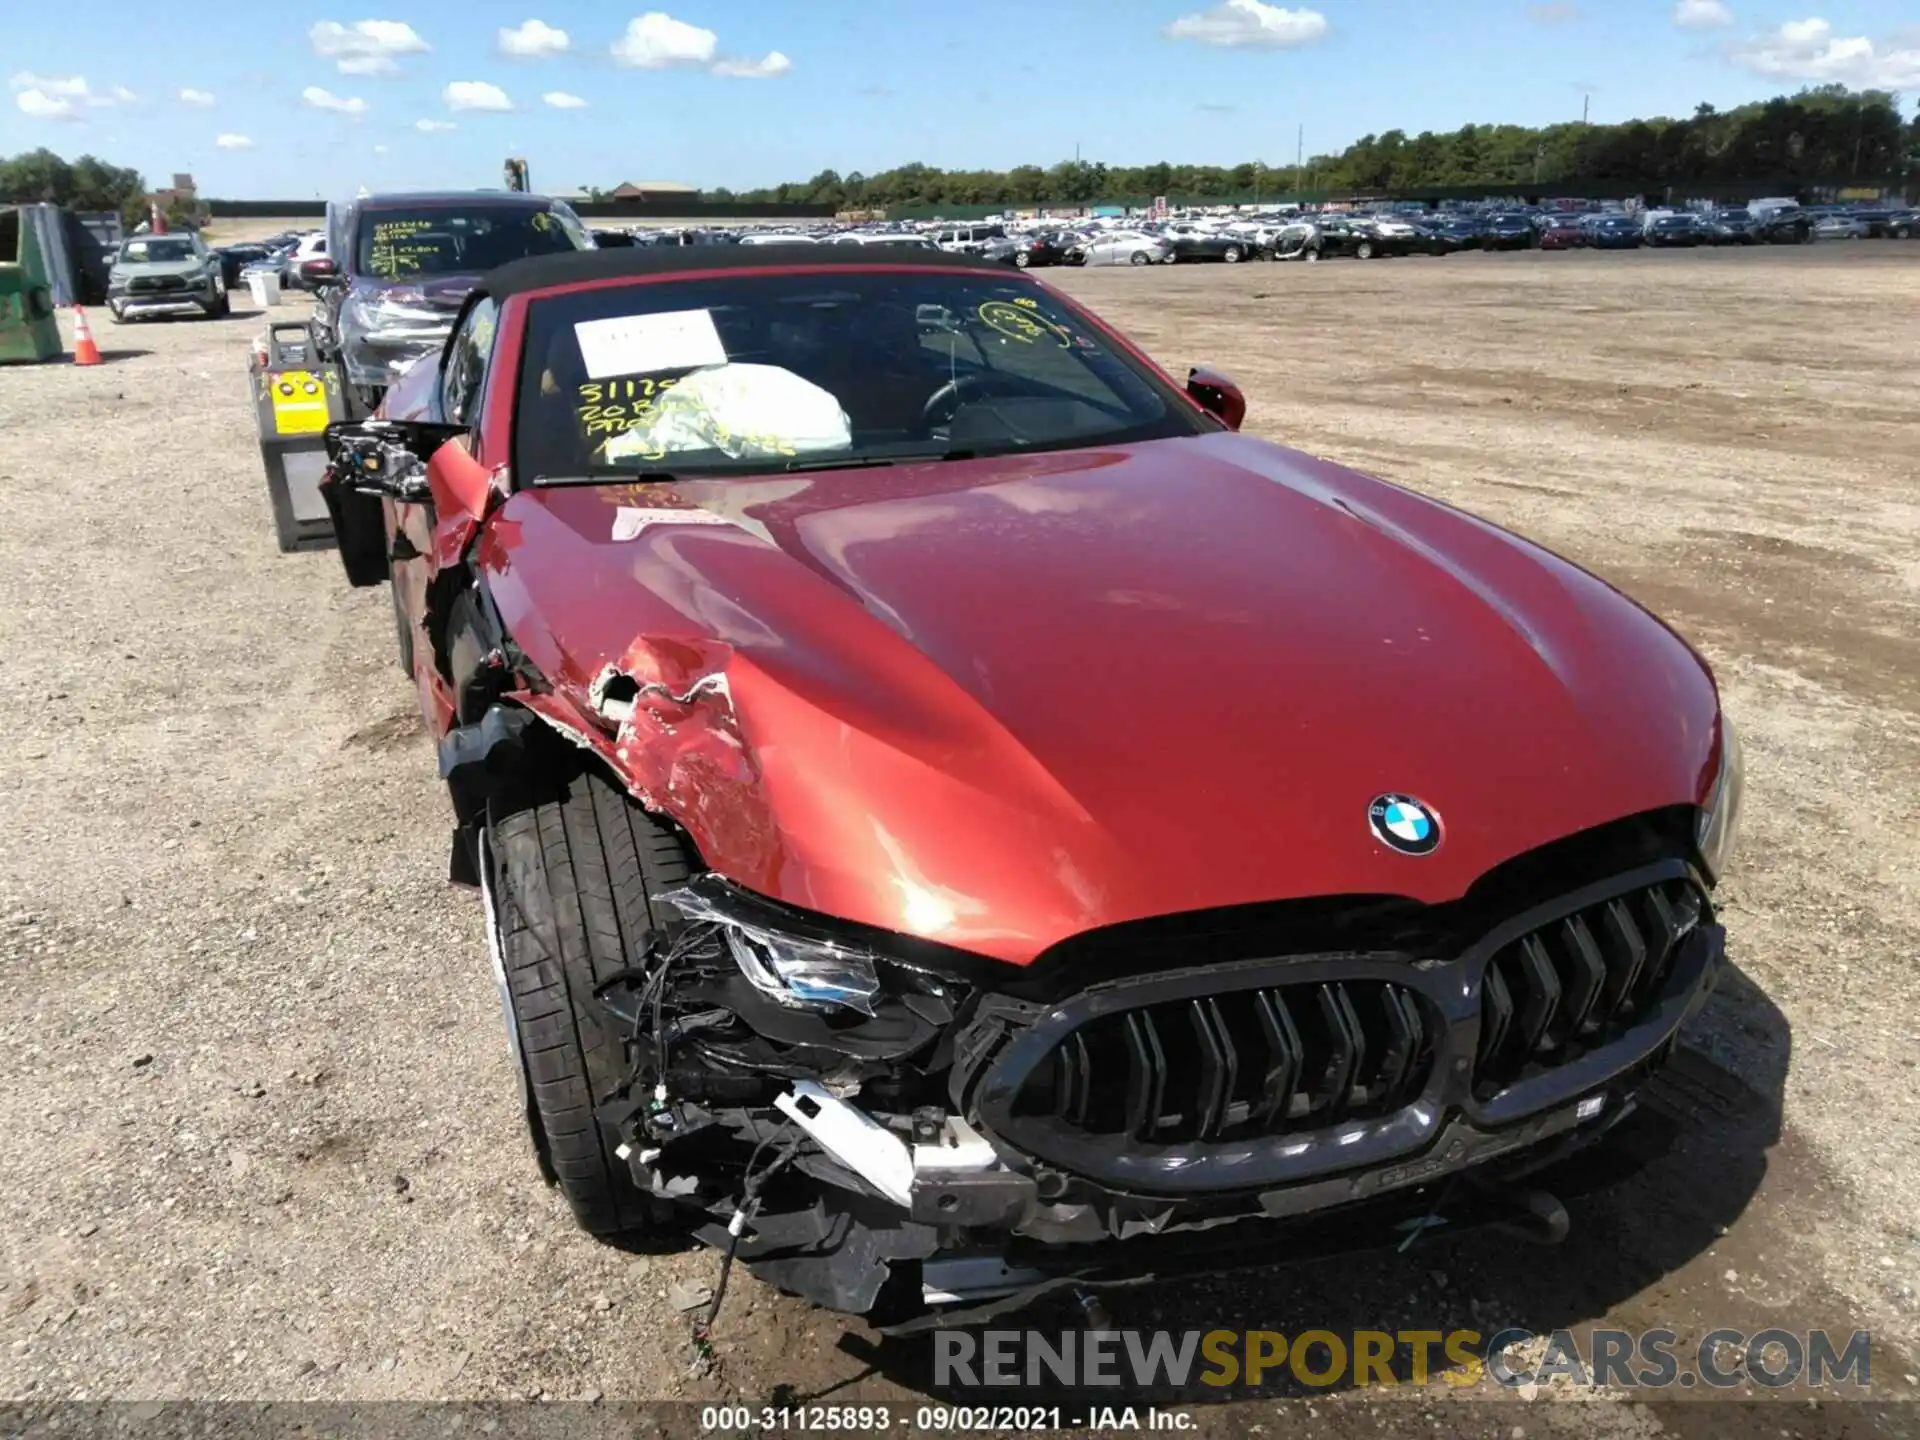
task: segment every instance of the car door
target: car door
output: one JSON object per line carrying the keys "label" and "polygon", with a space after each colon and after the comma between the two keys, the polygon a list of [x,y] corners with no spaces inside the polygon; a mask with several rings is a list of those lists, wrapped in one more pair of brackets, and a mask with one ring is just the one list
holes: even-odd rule
{"label": "car door", "polygon": [[[432,663],[433,648],[426,632],[426,594],[435,569],[436,535],[442,519],[432,498],[416,502],[385,500],[396,615],[403,632],[402,655],[411,658],[424,716],[432,724],[445,701],[444,686]],[[448,342],[422,397],[422,413],[409,417],[465,427],[467,433],[446,443],[474,452],[489,377],[498,315],[496,301],[482,294],[469,303]]]}

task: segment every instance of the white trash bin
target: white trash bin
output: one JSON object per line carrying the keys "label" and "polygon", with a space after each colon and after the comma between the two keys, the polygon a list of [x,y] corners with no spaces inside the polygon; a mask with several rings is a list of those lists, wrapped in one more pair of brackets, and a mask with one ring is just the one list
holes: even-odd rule
{"label": "white trash bin", "polygon": [[250,295],[254,304],[263,308],[279,304],[281,296],[280,276],[270,271],[256,271],[247,276]]}

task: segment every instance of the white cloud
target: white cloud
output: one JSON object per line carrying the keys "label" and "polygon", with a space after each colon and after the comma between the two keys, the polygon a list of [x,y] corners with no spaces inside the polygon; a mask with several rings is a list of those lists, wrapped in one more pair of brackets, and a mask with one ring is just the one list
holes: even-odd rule
{"label": "white cloud", "polygon": [[16,104],[18,109],[29,117],[37,119],[69,121],[80,119],[72,100],[64,96],[50,94],[37,88],[29,88],[16,93]]}
{"label": "white cloud", "polygon": [[1565,24],[1580,19],[1582,13],[1577,5],[1566,0],[1548,0],[1542,3],[1529,3],[1526,8],[1529,18],[1538,24],[1547,25]]}
{"label": "white cloud", "polygon": [[758,60],[739,58],[722,59],[712,65],[712,74],[723,77],[759,79],[776,77],[788,73],[793,66],[788,56],[778,51],[773,51]]}
{"label": "white cloud", "polygon": [[16,104],[21,111],[36,118],[55,119],[77,119],[81,108],[105,108],[136,104],[140,98],[125,86],[116,85],[103,92],[93,91],[84,76],[48,77],[22,71],[9,76],[9,86],[17,92]]}
{"label": "white cloud", "polygon": [[1191,40],[1216,47],[1285,48],[1306,45],[1322,39],[1328,32],[1328,22],[1322,13],[1306,8],[1295,10],[1267,4],[1259,0],[1226,0],[1209,8],[1171,21],[1163,30],[1167,38]]}
{"label": "white cloud", "polygon": [[503,28],[498,31],[498,48],[502,54],[517,58],[546,58],[566,52],[571,44],[567,31],[550,26],[540,20],[531,18],[514,28]]}
{"label": "white cloud", "polygon": [[422,118],[415,122],[415,129],[422,133],[439,133],[452,131],[457,128],[456,122],[435,120]]}
{"label": "white cloud", "polygon": [[581,97],[562,91],[553,91],[543,94],[542,99],[546,105],[559,109],[576,109],[587,108],[588,102]]}
{"label": "white cloud", "polygon": [[1676,0],[1672,18],[1673,24],[1682,29],[1702,30],[1729,26],[1734,23],[1734,15],[1724,0]]}
{"label": "white cloud", "polygon": [[373,153],[377,155],[383,155],[387,154],[389,150],[389,146],[385,144],[375,144],[372,148]]}
{"label": "white cloud", "polygon": [[211,93],[189,87],[183,87],[176,92],[179,103],[196,108],[210,108],[216,103],[215,98]]}
{"label": "white cloud", "polygon": [[1832,25],[1821,17],[1788,22],[1730,51],[1732,60],[1763,76],[1824,84],[1837,83],[1857,89],[1909,90],[1920,87],[1920,37],[1890,38],[1883,47],[1868,37],[1836,38]]}
{"label": "white cloud", "polygon": [[12,75],[9,82],[11,87],[17,90],[36,90],[45,95],[56,98],[85,100],[89,94],[89,88],[85,78],[78,76],[63,78],[43,77],[23,70]]}
{"label": "white cloud", "polygon": [[426,53],[431,49],[410,25],[399,21],[368,19],[346,25],[330,20],[316,22],[307,33],[314,53],[323,59],[332,60],[341,74],[365,76],[394,74],[399,68],[395,56]]}
{"label": "white cloud", "polygon": [[611,46],[611,55],[618,64],[635,68],[658,69],[678,65],[708,65],[714,60],[719,39],[715,32],[677,20],[663,12],[648,12],[630,21],[623,36]]}
{"label": "white cloud", "polygon": [[223,133],[216,137],[215,144],[218,148],[226,150],[242,150],[254,148],[254,143],[248,136],[231,133]]}
{"label": "white cloud", "polygon": [[367,102],[357,97],[339,97],[319,86],[309,86],[304,89],[301,96],[302,102],[309,107],[356,117],[365,114],[368,108]]}
{"label": "white cloud", "polygon": [[511,111],[514,107],[505,91],[490,83],[479,81],[455,81],[444,87],[442,94],[443,103],[452,111]]}

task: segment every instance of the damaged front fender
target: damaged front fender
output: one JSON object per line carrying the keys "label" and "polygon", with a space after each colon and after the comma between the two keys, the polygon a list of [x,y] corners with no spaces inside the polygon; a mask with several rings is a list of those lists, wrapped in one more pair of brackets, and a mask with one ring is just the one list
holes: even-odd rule
{"label": "damaged front fender", "polygon": [[723,647],[645,636],[635,640],[618,660],[603,667],[582,692],[564,684],[552,690],[517,689],[505,698],[539,719],[571,745],[597,755],[637,801],[681,826],[702,856],[724,857],[730,869],[760,876],[776,872],[780,861],[779,832],[763,788],[763,778],[741,733],[726,667],[731,654]]}

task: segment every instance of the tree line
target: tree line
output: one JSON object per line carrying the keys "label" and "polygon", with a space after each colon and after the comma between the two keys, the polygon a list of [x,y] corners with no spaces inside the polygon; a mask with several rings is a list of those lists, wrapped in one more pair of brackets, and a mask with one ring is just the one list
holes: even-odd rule
{"label": "tree line", "polygon": [[88,154],[70,162],[44,147],[12,157],[0,157],[0,203],[51,203],[79,211],[109,211],[119,213],[129,226],[146,218],[149,193],[143,176],[135,169],[115,166]]}
{"label": "tree line", "polygon": [[[1629,183],[1655,187],[1682,182],[1776,181],[1800,186],[1843,180],[1882,185],[1908,183],[1920,167],[1920,115],[1904,120],[1895,95],[1833,85],[1720,111],[1704,103],[1688,118],[1636,120],[1610,125],[1569,123],[1538,127],[1469,124],[1449,133],[1388,131],[1364,136],[1338,154],[1314,156],[1303,164],[1270,165],[1255,159],[1230,166],[1155,164],[1123,166],[1077,160],[1000,170],[944,170],[916,162],[870,176],[825,169],[811,179],[741,192],[719,189],[702,192],[707,200],[814,204],[846,209],[951,205],[1067,206],[1163,195],[1189,200],[1273,198],[1289,194],[1376,192],[1536,184],[1576,195],[1584,183]],[[76,210],[117,210],[132,224],[144,216],[149,191],[139,172],[84,155],[71,162],[43,148],[0,160],[0,202],[53,202]]]}
{"label": "tree line", "polygon": [[1904,184],[1920,164],[1920,116],[1904,120],[1895,94],[1832,85],[1722,111],[1703,103],[1686,119],[1657,118],[1612,124],[1565,123],[1539,127],[1469,124],[1449,133],[1392,131],[1364,136],[1341,152],[1277,166],[1254,160],[1231,166],[1156,164],[1120,166],[1078,160],[1000,170],[944,170],[916,162],[870,176],[825,169],[811,179],[741,192],[719,189],[703,192],[713,200],[825,204],[854,209],[940,205],[1073,205],[1160,195],[1196,200],[1539,184],[1577,194],[1582,184],[1777,181],[1806,185],[1844,180],[1883,185]]}

